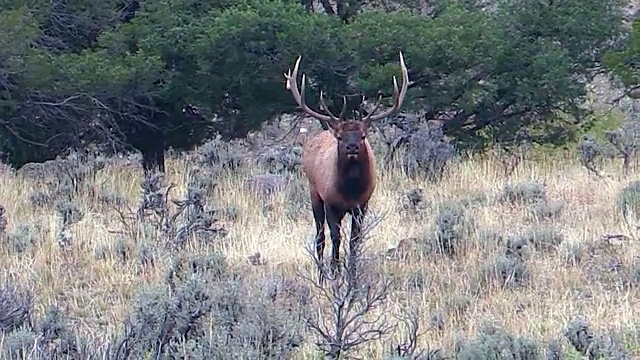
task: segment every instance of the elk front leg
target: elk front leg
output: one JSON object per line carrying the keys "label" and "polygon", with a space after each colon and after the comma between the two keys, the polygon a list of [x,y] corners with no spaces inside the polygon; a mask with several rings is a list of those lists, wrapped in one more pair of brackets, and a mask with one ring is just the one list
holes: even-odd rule
{"label": "elk front leg", "polygon": [[355,276],[357,261],[354,261],[362,249],[361,247],[363,239],[362,231],[364,218],[366,214],[367,208],[366,204],[359,208],[353,209],[350,211],[351,215],[351,228],[349,252],[349,257],[346,270],[350,272],[351,276]]}
{"label": "elk front leg", "polygon": [[341,241],[341,222],[345,214],[345,212],[338,209],[334,207],[329,207],[326,209],[327,213],[327,221],[329,225],[331,239],[332,241],[332,254],[331,267],[333,275],[335,276],[338,269],[339,260],[339,256]]}
{"label": "elk front leg", "polygon": [[324,279],[323,274],[323,256],[325,245],[325,233],[324,229],[325,219],[325,208],[323,200],[320,197],[318,193],[312,190],[311,197],[312,207],[315,225],[316,226],[315,247],[318,270],[318,276],[320,284],[322,284]]}
{"label": "elk front leg", "polygon": [[368,206],[369,205],[365,204],[359,208],[353,209],[351,212],[351,216],[352,220],[351,225],[351,230],[350,243],[352,249],[357,246],[362,242],[362,230],[364,218],[365,218]]}

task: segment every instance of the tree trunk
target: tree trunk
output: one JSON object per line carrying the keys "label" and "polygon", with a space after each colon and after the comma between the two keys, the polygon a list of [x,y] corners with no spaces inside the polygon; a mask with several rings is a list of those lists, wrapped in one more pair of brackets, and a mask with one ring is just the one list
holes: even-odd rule
{"label": "tree trunk", "polygon": [[134,131],[132,131],[128,140],[129,144],[140,152],[142,156],[142,166],[145,176],[155,172],[165,172],[165,155],[164,153],[166,148],[164,131],[162,130],[165,126],[166,122],[163,114],[159,112],[155,112],[150,114],[144,114],[149,124],[142,123],[142,122],[134,124]]}
{"label": "tree trunk", "polygon": [[165,173],[165,146],[164,141],[161,136],[158,136],[149,140],[143,147],[139,149],[142,155],[142,165],[145,175],[158,171]]}

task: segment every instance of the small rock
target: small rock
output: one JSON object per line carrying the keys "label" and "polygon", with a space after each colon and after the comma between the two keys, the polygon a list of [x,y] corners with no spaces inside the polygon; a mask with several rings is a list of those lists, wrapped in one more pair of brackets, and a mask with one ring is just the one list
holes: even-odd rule
{"label": "small rock", "polygon": [[262,175],[257,175],[246,181],[245,184],[248,188],[258,196],[263,197],[271,195],[275,193],[284,189],[288,183],[288,178],[282,175],[272,174],[260,174]]}
{"label": "small rock", "polygon": [[267,262],[261,259],[261,253],[259,252],[257,252],[252,255],[247,258],[249,259],[247,259],[250,265],[256,266],[265,265],[266,263]]}
{"label": "small rock", "polygon": [[389,249],[386,254],[388,258],[393,259],[399,260],[403,260],[407,258],[409,254],[415,251],[416,246],[418,239],[414,237],[410,237],[412,238],[407,238],[400,240],[397,247]]}

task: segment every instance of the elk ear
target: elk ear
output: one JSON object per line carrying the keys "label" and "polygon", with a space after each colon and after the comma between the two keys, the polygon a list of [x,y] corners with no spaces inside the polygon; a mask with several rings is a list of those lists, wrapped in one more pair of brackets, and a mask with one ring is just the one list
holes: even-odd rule
{"label": "elk ear", "polygon": [[340,136],[340,132],[338,127],[330,127],[330,131],[333,136],[337,139],[339,140]]}
{"label": "elk ear", "polygon": [[365,137],[369,134],[369,124],[363,123],[362,122],[361,130],[363,139]]}
{"label": "elk ear", "polygon": [[332,132],[332,133],[337,134],[339,127],[340,123],[339,120],[330,118],[326,121],[329,128]]}

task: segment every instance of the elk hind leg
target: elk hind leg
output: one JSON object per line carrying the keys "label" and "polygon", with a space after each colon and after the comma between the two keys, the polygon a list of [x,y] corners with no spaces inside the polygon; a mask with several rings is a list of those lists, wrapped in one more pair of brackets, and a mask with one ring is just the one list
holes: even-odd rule
{"label": "elk hind leg", "polygon": [[[358,208],[353,209],[350,211],[351,217],[351,228],[349,244],[349,256],[357,256],[361,250],[361,246],[363,238],[362,230],[363,226],[363,221],[366,214],[367,208],[367,204]],[[349,271],[356,271],[355,267],[356,263],[350,261],[347,266]]]}

